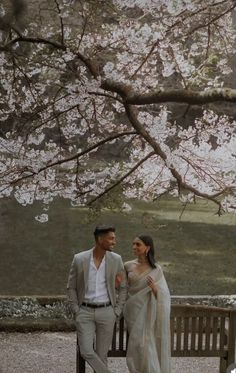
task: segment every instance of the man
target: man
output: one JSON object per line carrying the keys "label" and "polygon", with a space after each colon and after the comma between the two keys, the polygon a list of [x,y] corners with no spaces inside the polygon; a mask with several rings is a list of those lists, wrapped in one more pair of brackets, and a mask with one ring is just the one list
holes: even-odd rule
{"label": "man", "polygon": [[[96,227],[94,232],[95,242],[95,247],[90,250],[79,253],[74,256],[71,267],[67,286],[68,298],[75,316],[80,352],[84,358],[97,373],[109,373],[107,366],[107,355],[112,339],[114,325],[116,318],[120,316],[127,295],[126,282],[126,277],[124,271],[124,267],[120,256],[110,251],[115,246],[115,228],[107,226]],[[96,345],[94,351],[94,340],[96,336]]]}

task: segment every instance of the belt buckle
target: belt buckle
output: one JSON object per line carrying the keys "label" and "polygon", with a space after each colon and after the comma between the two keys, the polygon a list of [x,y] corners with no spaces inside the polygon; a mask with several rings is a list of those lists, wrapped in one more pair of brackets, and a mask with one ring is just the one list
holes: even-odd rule
{"label": "belt buckle", "polygon": [[83,302],[83,305],[86,307],[95,308],[99,308],[106,307],[110,306],[111,302],[107,302],[99,304],[94,303],[94,304],[87,302]]}
{"label": "belt buckle", "polygon": [[98,304],[100,303],[96,304],[94,304],[94,307],[97,308],[101,308],[105,307],[105,308],[109,306],[110,304],[110,302],[106,302],[102,303]]}
{"label": "belt buckle", "polygon": [[109,306],[108,305],[108,303],[104,302],[106,303],[95,304],[95,308],[101,308]]}

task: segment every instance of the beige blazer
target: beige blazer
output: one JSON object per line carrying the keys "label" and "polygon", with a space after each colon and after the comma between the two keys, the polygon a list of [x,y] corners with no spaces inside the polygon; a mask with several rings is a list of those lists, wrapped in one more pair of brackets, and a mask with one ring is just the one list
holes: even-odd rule
{"label": "beige blazer", "polygon": [[[87,289],[89,269],[90,260],[92,255],[93,249],[79,253],[74,256],[70,270],[69,275],[67,286],[67,290],[68,300],[75,315],[77,314],[82,303],[84,299],[86,289]],[[118,317],[120,315],[127,297],[126,275],[125,274],[124,267],[121,256],[113,252],[107,251],[105,255],[106,255],[106,279],[108,294],[115,313]],[[122,281],[118,289],[115,288],[115,282],[117,274],[122,273],[120,272],[124,273],[122,277]]]}

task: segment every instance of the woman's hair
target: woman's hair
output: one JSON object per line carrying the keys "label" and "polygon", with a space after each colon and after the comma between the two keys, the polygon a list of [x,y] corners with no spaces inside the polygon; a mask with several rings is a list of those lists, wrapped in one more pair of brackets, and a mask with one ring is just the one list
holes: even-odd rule
{"label": "woman's hair", "polygon": [[141,235],[137,237],[145,244],[145,245],[150,247],[150,248],[147,254],[147,258],[149,263],[152,268],[156,268],[155,262],[155,258],[154,245],[152,237],[151,237],[147,235]]}

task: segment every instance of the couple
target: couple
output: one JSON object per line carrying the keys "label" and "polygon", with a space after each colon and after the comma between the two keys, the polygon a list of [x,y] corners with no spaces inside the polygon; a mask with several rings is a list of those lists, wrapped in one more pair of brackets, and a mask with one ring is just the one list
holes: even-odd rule
{"label": "couple", "polygon": [[[111,251],[115,244],[115,228],[108,226],[96,227],[94,232],[95,240],[95,247],[90,250],[75,254],[71,267],[67,286],[68,298],[75,316],[80,352],[83,357],[97,373],[110,373],[107,364],[107,355],[112,339],[114,323],[123,313],[129,333],[129,340],[127,354],[127,365],[131,373],[170,373],[170,295],[161,267],[154,261],[154,248],[152,238],[148,236],[140,236],[135,238],[133,242],[133,249],[136,259],[128,262],[123,265],[121,257],[117,254]],[[94,350],[94,341],[96,335],[96,344]]]}

